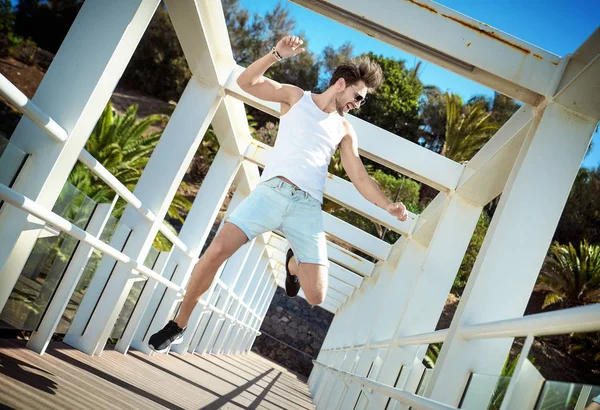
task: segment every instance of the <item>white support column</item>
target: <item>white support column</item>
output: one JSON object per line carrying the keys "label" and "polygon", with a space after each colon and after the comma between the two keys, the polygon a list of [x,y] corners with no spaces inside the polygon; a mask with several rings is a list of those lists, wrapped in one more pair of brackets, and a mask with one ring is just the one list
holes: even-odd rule
{"label": "white support column", "polygon": [[[229,309],[233,300],[232,293],[236,283],[252,250],[255,245],[256,239],[243,246],[228,259],[219,279],[227,286],[227,290],[214,307],[226,313]],[[229,320],[224,317],[219,317],[213,314],[196,351],[201,354],[207,353],[211,353],[216,339],[224,323]]]}
{"label": "white support column", "polygon": [[449,331],[426,394],[431,399],[457,406],[470,373],[499,374],[512,343],[513,338],[475,340],[467,341],[460,337],[460,326],[518,317],[523,314],[573,182],[585,153],[597,121],[576,114],[554,103],[550,103],[541,117],[536,119],[516,161],[481,249]]}
{"label": "white support column", "polygon": [[[179,237],[188,247],[194,255],[199,255],[204,245],[224,200],[239,169],[241,161],[238,157],[219,150],[206,176],[201,185],[192,207],[182,227]],[[180,286],[185,287],[190,277],[196,261],[191,259],[178,248],[173,247],[163,273]],[[173,290],[166,290],[157,310],[153,310],[152,320],[149,329],[143,333],[147,336],[142,340],[135,344],[142,347],[149,336],[161,329],[172,316],[177,304],[178,295]],[[139,321],[133,319],[137,312],[142,313],[148,307],[147,303],[138,303],[135,310],[116,349],[125,353],[133,340]],[[156,290],[147,285],[144,291],[149,293],[165,291],[160,287]],[[147,346],[142,349],[149,352]]]}
{"label": "white support column", "polygon": [[[244,325],[249,325],[250,321],[253,316],[251,312],[257,313],[255,309],[252,307],[255,296],[258,292],[258,290],[264,288],[269,272],[267,268],[269,264],[269,258],[264,251],[253,275],[249,287],[249,288],[244,297],[244,301],[248,307],[242,314],[240,320]],[[246,328],[236,323],[224,348],[224,353],[228,354],[232,353],[234,346],[237,346],[245,333]]]}
{"label": "white support column", "polygon": [[[151,321],[167,289],[166,288],[161,291],[160,289],[153,292],[147,307],[140,321],[133,339],[130,346],[141,352],[150,353],[144,349],[149,348],[143,342],[149,327]],[[169,280],[173,280],[171,276],[165,275],[166,272],[164,268],[170,256],[170,252],[161,252],[155,264],[155,271],[160,272],[162,276]]]}
{"label": "white support column", "polygon": [[[221,296],[222,288],[218,286],[216,279],[207,292],[203,295],[201,300],[206,301],[206,306],[202,306],[202,308],[197,308],[193,311],[181,344],[172,346],[171,351],[181,354],[193,353],[198,345],[203,335],[211,316],[217,314],[208,308],[210,306],[215,306],[216,303]],[[223,265],[217,273],[216,277],[220,276],[220,270],[222,270],[224,266]]]}
{"label": "white support column", "polygon": [[[258,330],[260,329],[260,325],[263,321],[269,306],[271,302],[276,291],[277,287],[274,282],[271,282],[271,287],[267,289],[261,302],[261,306],[259,312],[259,317],[256,321],[255,329]],[[242,352],[245,353],[249,352],[254,343],[257,336],[257,332],[250,332],[247,343],[242,347]]]}
{"label": "white support column", "polygon": [[[109,278],[116,266],[116,260],[108,257],[103,257],[98,265],[86,292],[77,310],[65,337],[64,342],[78,349],[83,350],[83,345],[82,336],[87,327],[92,314]],[[131,229],[122,223],[118,223],[112,236],[110,245],[116,249],[122,252],[131,234]]]}
{"label": "white support column", "polygon": [[[13,188],[20,193],[47,208],[51,209],[95,124],[129,61],[160,0],[88,0],[83,5],[32,100],[36,105],[65,129],[69,137],[65,143],[59,143],[52,139],[40,128],[27,118],[23,117],[9,142],[30,156]],[[41,225],[38,219],[14,207],[4,207],[0,212],[0,231],[3,235],[0,256],[0,310],[3,308],[36,242]]]}
{"label": "white support column", "polygon": [[[255,244],[251,250],[239,279],[233,290],[234,294],[238,296],[239,300],[234,300],[232,306],[229,310],[229,314],[237,320],[239,320],[240,312],[244,312],[245,308],[242,304],[253,282],[253,278],[263,272],[256,271],[259,267],[266,246],[262,237],[260,235],[256,240]],[[213,353],[222,353],[226,343],[235,324],[230,321],[226,321],[223,325],[220,333],[215,342]]]}
{"label": "white support column", "polygon": [[[250,317],[248,323],[251,328],[255,329],[259,329],[265,313],[269,305],[266,301],[270,301],[276,290],[277,286],[273,277],[272,272],[268,270],[265,279],[265,284],[261,287],[257,293],[255,300],[251,305],[251,309],[257,313],[258,317]],[[256,337],[256,333],[246,328],[245,333],[241,340],[237,353],[243,353],[249,351]]]}
{"label": "white support column", "polygon": [[[36,330],[31,336],[27,344],[28,348],[40,354],[44,353],[55,331],[84,270],[93,252],[93,248],[87,244],[79,243],[64,273],[40,323]],[[98,204],[94,210],[86,230],[88,234],[99,237],[103,231],[118,199],[117,195],[111,204]]]}
{"label": "white support column", "polygon": [[[197,149],[221,100],[217,88],[207,88],[193,77],[188,84],[174,112],[135,189],[134,193],[146,207],[156,215],[156,220],[152,222],[144,218],[131,206],[127,207],[120,222],[132,227],[132,233],[125,246],[124,253],[133,259],[144,260],[183,176]],[[118,263],[111,276],[90,320],[89,325],[82,337],[81,349],[88,354],[100,354],[133,284],[128,266]]]}

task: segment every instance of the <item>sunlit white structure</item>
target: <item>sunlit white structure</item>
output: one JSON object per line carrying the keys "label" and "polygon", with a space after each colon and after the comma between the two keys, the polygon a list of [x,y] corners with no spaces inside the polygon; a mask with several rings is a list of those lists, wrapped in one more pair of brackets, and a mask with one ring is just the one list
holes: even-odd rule
{"label": "sunlit white structure", "polygon": [[[318,409],[457,408],[476,408],[490,398],[496,383],[481,383],[468,394],[476,375],[499,375],[515,336],[527,339],[503,404],[503,409],[532,409],[541,389],[541,377],[526,358],[534,336],[600,330],[600,305],[522,317],[571,187],[600,116],[600,30],[570,55],[559,57],[435,3],[427,1],[294,0],[302,5],[525,103],[472,160],[462,165],[354,117],[349,118],[359,134],[361,154],[440,191],[424,212],[400,223],[364,199],[350,183],[331,175],[324,196],[402,235],[393,246],[324,212],[325,232],[377,260],[377,264],[329,242],[330,288],[323,307],[336,315],[308,383]],[[94,247],[104,255],[64,340],[87,354],[100,355],[134,283],[147,281],[116,347],[125,354],[132,347],[150,354],[144,340],[174,315],[192,270],[230,187],[236,188],[228,213],[255,188],[269,147],[251,138],[243,103],[277,116],[280,107],[245,94],[235,82],[243,68],[234,63],[221,3],[217,0],[164,0],[193,75],[133,193],[82,149],[160,2],[156,0],[87,0],[32,100],[0,76],[1,94],[25,113],[0,160],[0,307],[4,307],[39,236],[61,229],[81,241],[27,347],[43,354]],[[245,246],[227,262],[192,317],[184,343],[175,347],[176,352],[242,354],[251,348],[277,285],[282,282],[285,239],[276,233],[263,235]],[[99,205],[84,231],[50,211],[78,159],[129,203],[109,243],[98,240],[115,203]],[[220,150],[177,237],[162,224],[165,214],[209,124],[214,126]],[[434,330],[484,205],[503,194],[449,330]],[[143,265],[159,230],[174,244],[171,252],[159,255],[151,267]],[[444,342],[439,358],[424,384],[423,357],[430,343]]]}

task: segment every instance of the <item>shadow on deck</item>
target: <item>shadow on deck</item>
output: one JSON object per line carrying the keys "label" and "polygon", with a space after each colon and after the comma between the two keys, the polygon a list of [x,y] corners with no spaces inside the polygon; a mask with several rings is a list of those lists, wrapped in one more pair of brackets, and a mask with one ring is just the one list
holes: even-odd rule
{"label": "shadow on deck", "polygon": [[275,410],[314,409],[305,380],[263,357],[253,353],[241,356],[209,355],[192,355],[180,356],[176,354],[148,356],[136,351],[124,355],[112,350],[105,350],[101,357],[90,357],[63,343],[53,342],[43,356],[25,348],[25,341],[0,340],[0,404],[17,409],[95,409],[271,409]]}

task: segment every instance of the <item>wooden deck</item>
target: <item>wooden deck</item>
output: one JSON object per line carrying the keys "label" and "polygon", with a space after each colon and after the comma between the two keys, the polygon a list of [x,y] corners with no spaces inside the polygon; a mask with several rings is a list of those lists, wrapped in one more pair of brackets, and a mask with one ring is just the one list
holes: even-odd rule
{"label": "wooden deck", "polygon": [[268,409],[278,410],[314,409],[305,380],[263,357],[253,353],[241,356],[207,355],[191,355],[181,356],[174,354],[149,356],[133,351],[126,355],[110,350],[106,351],[99,357],[90,357],[63,343],[52,343],[45,354],[41,356],[25,348],[25,341],[0,339],[0,408],[29,409]]}

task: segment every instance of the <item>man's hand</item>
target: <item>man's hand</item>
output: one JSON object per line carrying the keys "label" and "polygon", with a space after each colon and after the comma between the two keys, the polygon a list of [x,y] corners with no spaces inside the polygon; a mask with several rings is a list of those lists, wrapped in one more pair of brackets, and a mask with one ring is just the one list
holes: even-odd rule
{"label": "man's hand", "polygon": [[395,216],[399,220],[403,222],[407,220],[408,216],[408,212],[406,208],[402,203],[398,202],[399,203],[392,203],[388,205],[386,209],[391,215]]}
{"label": "man's hand", "polygon": [[276,46],[276,50],[282,58],[287,58],[292,57],[305,51],[305,48],[298,48],[303,44],[303,40],[296,36],[286,36],[279,41]]}

